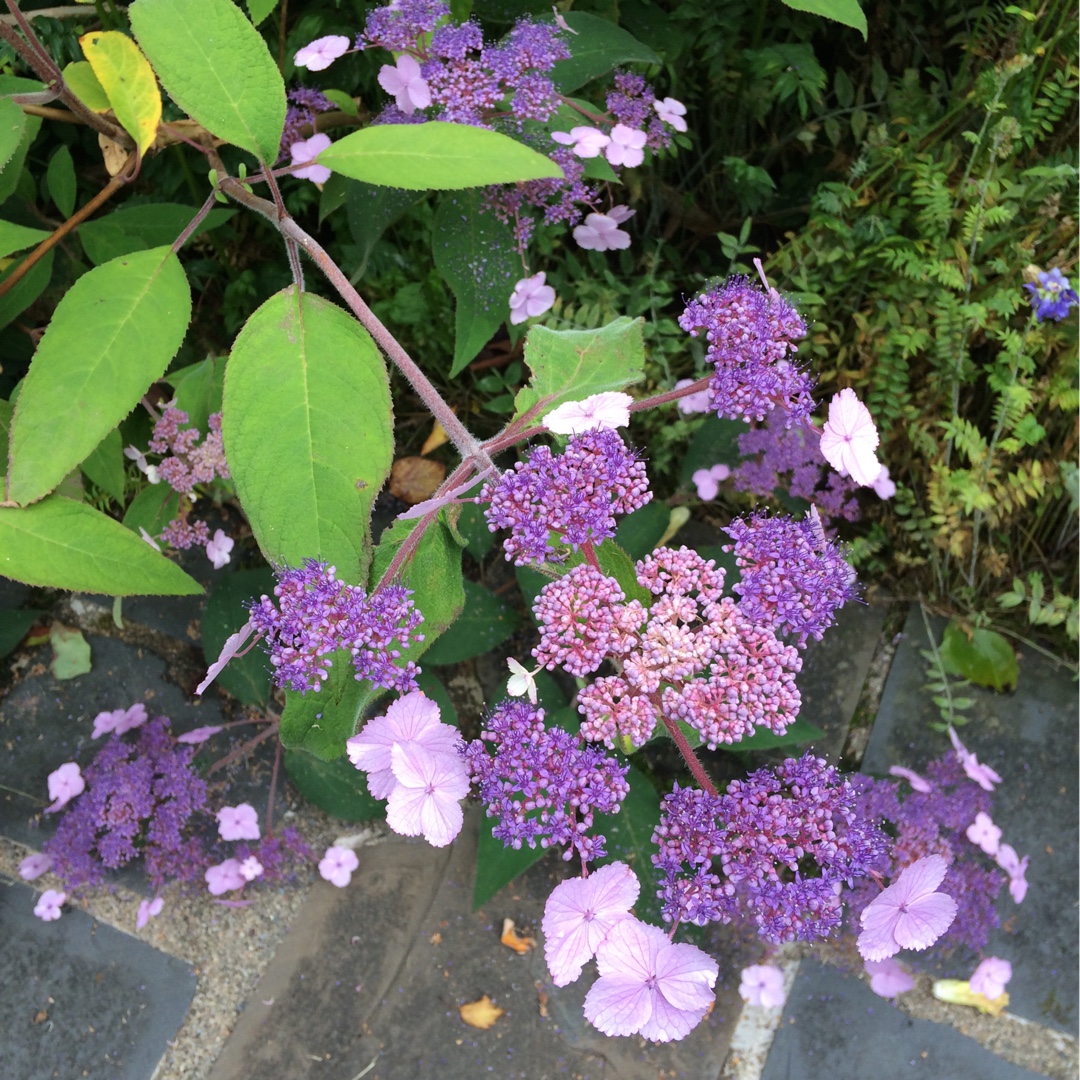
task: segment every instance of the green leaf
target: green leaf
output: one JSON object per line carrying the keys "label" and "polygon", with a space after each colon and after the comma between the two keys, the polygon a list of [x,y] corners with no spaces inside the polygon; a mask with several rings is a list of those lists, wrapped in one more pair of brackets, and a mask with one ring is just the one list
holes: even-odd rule
{"label": "green leaf", "polygon": [[465,503],[461,506],[456,525],[459,532],[466,542],[466,546],[472,556],[479,562],[489,552],[496,541],[495,534],[489,530],[483,508],[474,503]]}
{"label": "green leaf", "polygon": [[18,610],[4,609],[0,611],[0,658],[6,657],[22,642],[31,628],[46,612],[35,609],[22,609]]}
{"label": "green leaf", "polygon": [[562,402],[580,400],[603,391],[618,391],[643,378],[644,352],[642,337],[643,320],[622,317],[600,329],[557,331],[541,325],[531,326],[526,339],[524,356],[532,374],[530,382],[518,392],[515,402],[517,419],[540,402],[543,406],[533,418],[536,422]]}
{"label": "green leaf", "polygon": [[3,169],[15,153],[22,140],[26,124],[26,115],[20,106],[8,98],[2,98],[0,102],[0,169]]}
{"label": "green leaf", "polygon": [[506,135],[486,129],[440,121],[430,121],[424,124],[378,125],[357,131],[336,142],[318,156],[319,163],[348,177],[374,184],[410,190],[446,190],[548,178],[562,179],[562,170],[545,156]]}
{"label": "green leaf", "polygon": [[650,554],[666,531],[671,519],[671,509],[663,502],[654,500],[621,519],[616,530],[615,540],[626,552],[632,560],[639,560]]}
{"label": "green leaf", "polygon": [[[45,290],[51,279],[55,250],[51,249],[7,292],[0,296],[0,327],[6,326],[24,312]],[[6,269],[0,276],[0,284],[21,265],[23,260],[19,261]]]}
{"label": "green leaf", "polygon": [[473,900],[473,911],[477,910],[490,900],[499,891],[527,870],[547,853],[547,849],[537,846],[531,849],[526,843],[520,848],[507,847],[492,835],[492,829],[498,825],[498,818],[489,818],[485,816],[480,821]]}
{"label": "green leaf", "polygon": [[190,291],[178,258],[166,248],[131,254],[94,269],[79,278],[61,300],[40,343],[22,387],[12,423],[7,498],[21,504],[31,503],[51,490],[115,428],[165,370],[183,340],[191,315]]}
{"label": "green leaf", "polygon": [[327,88],[320,91],[324,96],[341,110],[351,117],[360,118],[360,112],[357,103],[352,96],[343,91],[331,88]]}
{"label": "green leaf", "polygon": [[748,431],[746,422],[732,420],[710,413],[694,433],[680,469],[680,483],[681,487],[694,488],[692,476],[695,471],[709,468],[720,463],[726,463],[734,467],[742,458],[738,445],[738,437]]}
{"label": "green leaf", "polygon": [[381,818],[385,813],[385,803],[372,797],[367,791],[366,774],[352,766],[346,758],[338,758],[332,761],[324,761],[302,750],[286,750],[282,759],[289,777],[305,798],[333,817],[341,820],[355,822]]}
{"label": "green leaf", "polygon": [[221,412],[226,363],[223,358],[208,357],[202,361],[167,374],[164,379],[173,387],[176,406],[188,414],[190,424],[204,433],[208,432],[209,415]]}
{"label": "green leaf", "polygon": [[11,421],[14,406],[10,402],[0,399],[0,471],[6,474],[8,446]]}
{"label": "green leaf", "polygon": [[[9,154],[4,165],[0,169],[0,203],[4,202],[15,190],[20,180],[26,155],[38,132],[41,124],[41,117],[24,115],[22,134],[13,152]],[[2,137],[0,137],[0,145],[4,145]]]}
{"label": "green leaf", "polygon": [[46,185],[53,202],[64,217],[70,217],[75,207],[77,191],[76,175],[71,151],[65,146],[60,146],[51,157],[46,172]]}
{"label": "green leaf", "polygon": [[978,627],[971,631],[971,638],[954,620],[946,627],[939,652],[943,668],[947,674],[964,678],[978,685],[1001,691],[1007,688],[1015,689],[1019,672],[1015,653],[1005,638],[997,632]]}
{"label": "green leaf", "polygon": [[122,523],[125,527],[138,534],[140,528],[144,529],[152,538],[157,538],[168,524],[176,517],[179,509],[179,495],[165,483],[145,487],[132,501],[124,515]]}
{"label": "green leaf", "polygon": [[653,50],[639,41],[624,29],[605,19],[582,12],[572,11],[565,13],[566,22],[576,34],[568,42],[572,55],[569,59],[556,62],[549,75],[563,94],[568,94],[594,79],[607,74],[620,64],[637,62],[657,64],[662,62]]}
{"label": "green leaf", "polygon": [[430,671],[423,671],[417,677],[417,685],[424,694],[438,705],[440,710],[441,722],[458,727],[458,718],[456,709],[448,691],[440,679]]}
{"label": "green leaf", "polygon": [[107,112],[111,106],[107,95],[91,65],[87,60],[71,62],[63,70],[64,80],[71,91],[92,111],[99,113]]}
{"label": "green leaf", "polygon": [[50,642],[53,652],[53,658],[50,664],[50,673],[58,680],[62,681],[72,679],[91,671],[91,652],[89,644],[78,629],[70,628],[56,623],[50,631]]}
{"label": "green leaf", "polygon": [[[197,208],[176,203],[154,203],[124,208],[79,225],[78,233],[88,258],[98,265],[131,252],[162,246],[171,246],[197,213]],[[233,209],[217,208],[210,211],[191,236],[198,236],[223,224],[235,214]]]}
{"label": "green leaf", "polygon": [[464,584],[464,610],[454,625],[454,633],[440,637],[426,652],[425,664],[439,666],[457,663],[483,654],[494,648],[513,634],[520,622],[517,613],[491,592],[479,584],[466,580]]}
{"label": "green leaf", "polygon": [[125,487],[125,470],[122,441],[119,430],[113,428],[83,462],[81,466],[82,471],[89,479],[118,503],[123,503]]}
{"label": "green leaf", "polygon": [[[204,656],[209,666],[217,660],[227,638],[236,632],[248,620],[247,605],[249,601],[272,593],[276,583],[273,571],[266,567],[252,570],[237,570],[218,577],[210,592],[201,621],[201,633]],[[266,653],[261,647],[256,646],[242,656],[233,657],[214,681],[245,705],[263,707],[269,700],[271,689],[271,665]]]}
{"label": "green leaf", "polygon": [[252,153],[269,165],[277,159],[286,111],[285,87],[276,64],[259,32],[231,0],[137,0],[128,9],[134,35],[173,100],[194,119],[218,137]]}
{"label": "green leaf", "polygon": [[6,221],[0,221],[0,258],[6,258],[12,254],[35,246],[51,234],[46,230],[36,229]]}
{"label": "green leaf", "polygon": [[348,650],[340,650],[332,654],[330,674],[318,692],[310,691],[305,694],[289,690],[285,692],[286,704],[281,716],[280,738],[285,749],[303,750],[324,761],[332,761],[345,755],[345,741],[355,733],[358,719],[365,708],[386,692],[372,687],[370,683],[357,681]]}
{"label": "green leaf", "polygon": [[204,591],[197,582],[127,528],[84,503],[54,495],[26,508],[0,507],[0,574],[24,583],[113,596],[148,595],[197,595]]}
{"label": "green leaf", "polygon": [[258,26],[277,6],[279,0],[245,0],[248,11],[253,25]]}
{"label": "green leaf", "polygon": [[231,472],[246,515],[266,559],[274,565],[300,566],[308,557],[336,566],[340,579],[354,585],[364,581],[371,556],[370,510],[392,464],[393,436],[389,381],[384,360],[368,334],[355,319],[324,299],[291,287],[270,298],[252,315],[236,339],[226,370],[222,428]]}
{"label": "green leaf", "polygon": [[866,17],[856,0],[783,0],[785,5],[795,10],[816,14],[858,30],[866,40],[868,33]]}
{"label": "green leaf", "polygon": [[515,282],[522,272],[510,224],[501,222],[491,213],[484,210],[484,194],[471,191],[442,197],[436,212],[432,241],[435,266],[455,295],[455,349],[450,375],[454,376],[473,360],[509,315],[509,300]]}
{"label": "green leaf", "polygon": [[826,733],[821,729],[808,721],[797,719],[794,723],[789,725],[784,735],[778,735],[764,727],[756,729],[754,735],[743,739],[729,747],[723,748],[733,751],[756,751],[803,744],[824,738]]}
{"label": "green leaf", "polygon": [[162,115],[162,100],[155,75],[147,59],[129,36],[118,30],[90,31],[79,39],[81,47],[108,99],[117,120],[136,143],[143,156],[153,144]]}
{"label": "green leaf", "polygon": [[[388,228],[398,220],[422,198],[417,192],[365,183],[361,181],[347,180],[346,208],[350,230],[354,242],[358,249],[355,273],[357,279],[363,275],[370,255],[376,244]],[[327,183],[327,189],[340,174],[334,174]]]}

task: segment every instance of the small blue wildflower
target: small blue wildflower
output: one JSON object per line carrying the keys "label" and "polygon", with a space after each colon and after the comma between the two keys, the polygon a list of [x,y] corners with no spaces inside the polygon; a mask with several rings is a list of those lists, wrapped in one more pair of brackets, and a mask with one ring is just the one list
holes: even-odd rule
{"label": "small blue wildflower", "polygon": [[1077,292],[1070,287],[1069,281],[1058,268],[1038,273],[1038,283],[1027,283],[1023,286],[1030,293],[1030,301],[1035,310],[1036,319],[1040,322],[1048,320],[1061,321],[1066,318],[1071,308],[1080,301]]}

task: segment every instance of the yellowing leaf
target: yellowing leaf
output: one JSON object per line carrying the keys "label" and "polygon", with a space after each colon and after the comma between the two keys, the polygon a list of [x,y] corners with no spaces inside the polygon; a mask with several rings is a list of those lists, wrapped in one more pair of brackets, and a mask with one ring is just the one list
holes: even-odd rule
{"label": "yellowing leaf", "polygon": [[935,998],[950,1003],[971,1006],[986,1014],[999,1016],[1009,1003],[1009,994],[1005,992],[995,999],[988,999],[982,994],[972,991],[968,981],[949,979],[940,979],[933,983],[932,991]]}
{"label": "yellowing leaf", "polygon": [[445,444],[448,440],[447,434],[441,423],[435,419],[431,432],[422,447],[420,452],[422,456],[426,455],[432,451]]}
{"label": "yellowing leaf", "polygon": [[458,1008],[463,1021],[471,1026],[484,1030],[488,1030],[505,1011],[494,1004],[486,993],[482,998],[474,1002],[464,1004]]}
{"label": "yellowing leaf", "polygon": [[537,943],[534,937],[519,934],[516,929],[514,921],[509,918],[504,918],[502,933],[500,941],[504,945],[512,949],[520,955],[524,955],[533,949]]}
{"label": "yellowing leaf", "polygon": [[80,44],[119,122],[135,141],[143,155],[152,144],[161,118],[162,109],[161,98],[155,75],[149,63],[133,40],[119,31],[95,31],[80,37]]}
{"label": "yellowing leaf", "polygon": [[51,629],[50,640],[54,654],[50,669],[54,677],[59,680],[72,679],[91,671],[91,648],[79,630],[57,624]]}
{"label": "yellowing leaf", "polygon": [[86,106],[94,112],[101,113],[109,111],[111,104],[89,61],[77,61],[69,64],[64,68],[62,73],[66,84]]}
{"label": "yellowing leaf", "polygon": [[98,133],[99,146],[102,151],[104,163],[109,176],[116,176],[124,167],[130,155],[126,149],[103,133]]}

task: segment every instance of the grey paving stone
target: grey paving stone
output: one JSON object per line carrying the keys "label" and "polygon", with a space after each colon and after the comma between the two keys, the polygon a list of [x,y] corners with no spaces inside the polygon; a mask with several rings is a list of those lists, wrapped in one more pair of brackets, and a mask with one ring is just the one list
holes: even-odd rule
{"label": "grey paving stone", "polygon": [[[1025,902],[1016,906],[1004,889],[997,908],[1004,927],[992,935],[986,954],[1008,958],[1013,965],[1009,1012],[1073,1034],[1077,1033],[1078,896],[1078,709],[1077,688],[1069,673],[1035,652],[1021,654],[1018,690],[1000,695],[977,687],[963,693],[975,699],[970,721],[958,732],[965,746],[1004,777],[994,793],[994,820],[1003,830],[1003,839],[1032,860],[1027,875],[1030,886]],[[928,645],[921,615],[916,607],[909,617],[890,672],[863,765],[864,770],[880,774],[896,763],[916,770],[951,747],[947,736],[929,728],[939,715],[922,686],[926,679],[926,664],[919,652]],[[967,978],[972,966],[963,958],[941,972],[948,977]],[[935,631],[939,641],[943,623],[937,622]]]}
{"label": "grey paving stone", "polygon": [[[509,915],[521,928],[538,930],[545,899],[562,871],[560,861],[550,856],[475,914],[471,911],[476,815],[469,814],[461,838],[447,851],[399,840],[359,850],[360,866],[346,890],[319,884],[245,1009],[209,1080],[253,1080],[264,1077],[313,1075],[312,1062],[319,1061],[347,1080],[372,1065],[367,1080],[407,1080],[436,1076],[443,1080],[575,1077],[581,1080],[654,1080],[658,1076],[716,1080],[739,1012],[738,971],[748,960],[738,952],[719,960],[724,977],[712,1015],[684,1042],[659,1047],[636,1038],[610,1039],[587,1027],[580,1010],[588,980],[561,990],[550,985],[541,947],[522,957],[498,942],[503,918]],[[469,1027],[460,1018],[458,1007],[486,995],[507,1012],[487,1031]]]}
{"label": "grey paving stone", "polygon": [[186,1013],[195,991],[196,979],[190,966],[110,927],[100,924],[82,911],[66,910],[60,920],[46,924],[34,916],[35,890],[0,877],[0,938],[3,942],[3,977],[0,981],[0,1074],[7,1080],[149,1080]]}
{"label": "grey paving stone", "polygon": [[913,1075],[935,1080],[1030,1080],[1039,1075],[1005,1061],[949,1026],[908,1017],[874,993],[861,980],[806,959],[801,964],[764,1069],[762,1080],[906,1080]]}

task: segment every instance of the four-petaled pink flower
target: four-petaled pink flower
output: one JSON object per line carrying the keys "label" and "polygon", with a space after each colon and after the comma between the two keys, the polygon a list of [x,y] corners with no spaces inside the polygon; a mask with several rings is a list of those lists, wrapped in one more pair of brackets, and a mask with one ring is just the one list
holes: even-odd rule
{"label": "four-petaled pink flower", "polygon": [[[685,414],[696,414],[710,411],[713,396],[712,392],[708,387],[680,398],[676,402],[678,409]],[[674,389],[678,390],[691,385],[698,380],[688,379],[683,379],[676,382]]]}
{"label": "four-petaled pink flower", "polygon": [[976,755],[966,749],[960,741],[953,727],[948,728],[951,741],[966,775],[986,791],[993,791],[996,784],[1002,782],[1001,776],[989,766],[979,763]]}
{"label": "four-petaled pink flower", "polygon": [[61,908],[67,898],[66,893],[50,889],[41,894],[33,910],[33,914],[44,921],[55,921],[61,917]]}
{"label": "four-petaled pink flower", "polygon": [[595,430],[612,430],[629,425],[630,407],[634,400],[630,395],[619,392],[601,392],[580,401],[565,402],[544,417],[543,424],[548,430],[558,434],[572,435]]}
{"label": "four-petaled pink flower", "polygon": [[864,960],[875,961],[883,960],[906,948],[920,951],[929,947],[948,929],[956,915],[957,903],[951,896],[935,891],[947,872],[948,864],[942,856],[934,854],[915,861],[902,871],[897,880],[877,896],[861,913],[860,920],[863,929],[857,940],[857,948]]}
{"label": "four-petaled pink flower", "polygon": [[224,840],[256,840],[261,837],[256,810],[249,804],[242,803],[235,807],[225,806],[218,811],[216,816],[218,823],[220,837]]}
{"label": "four-petaled pink flower", "polygon": [[584,224],[576,226],[573,231],[574,240],[584,249],[602,251],[624,249],[630,247],[631,239],[629,234],[621,230],[617,226],[637,212],[629,210],[624,206],[612,208],[607,214],[593,213],[586,216]]}
{"label": "four-petaled pink flower", "polygon": [[895,482],[891,479],[888,467],[883,464],[879,473],[872,486],[879,498],[886,500],[895,496],[897,488]]}
{"label": "four-petaled pink flower", "polygon": [[234,541],[219,528],[215,532],[213,538],[207,542],[205,550],[215,569],[220,569],[230,562],[230,554],[234,546]]}
{"label": "four-petaled pink flower", "polygon": [[294,57],[295,66],[307,68],[312,71],[320,71],[326,69],[334,61],[350,50],[350,39],[342,35],[328,35],[315,40],[298,50]]}
{"label": "four-petaled pink flower", "polygon": [[350,882],[352,873],[358,868],[359,862],[357,855],[352,849],[338,846],[331,846],[326,851],[323,858],[318,865],[319,872],[321,877],[337,887],[342,888],[346,887]]}
{"label": "four-petaled pink flower", "polygon": [[893,998],[914,988],[914,979],[899,962],[890,957],[880,961],[866,961],[864,967],[870,978],[870,986],[874,993],[885,998]]}
{"label": "four-petaled pink flower", "polygon": [[699,497],[704,501],[710,501],[716,498],[719,490],[719,484],[730,476],[731,469],[728,465],[722,463],[713,466],[708,469],[698,469],[692,475],[692,480],[695,485]]}
{"label": "four-petaled pink flower", "polygon": [[782,1007],[786,1000],[783,971],[773,965],[750,965],[742,970],[739,991],[740,996],[751,1005],[769,1008]]}
{"label": "four-petaled pink flower", "polygon": [[119,709],[101,712],[95,717],[92,738],[98,738],[107,733],[121,735],[144,724],[149,717],[144,703],[137,703],[127,709]]}
{"label": "four-petaled pink flower", "polygon": [[624,863],[615,862],[595,870],[586,878],[573,878],[560,883],[548,898],[542,923],[545,957],[554,984],[561,987],[576,981],[581,974],[583,965],[593,958],[608,933],[617,923],[630,918],[630,909],[637,900],[641,886],[632,869]]}
{"label": "four-petaled pink flower", "polygon": [[1014,848],[1006,843],[1000,843],[995,858],[999,866],[1008,873],[1010,878],[1009,891],[1015,903],[1020,904],[1024,899],[1029,886],[1025,875],[1029,864],[1029,856],[1020,859]]}
{"label": "four-petaled pink flower", "polygon": [[872,486],[879,475],[882,467],[874,452],[879,442],[878,433],[868,410],[852,389],[846,388],[833,397],[829,405],[828,418],[821,435],[820,450],[831,466],[842,476],[849,476],[859,486]]}
{"label": "four-petaled pink flower", "polygon": [[377,78],[379,83],[386,92],[395,96],[397,107],[408,116],[414,113],[418,108],[423,109],[431,105],[431,96],[428,84],[421,74],[421,69],[417,60],[407,54],[403,54],[396,59],[396,65],[383,64]]}
{"label": "four-petaled pink flower", "polygon": [[[291,161],[293,165],[310,162],[331,145],[330,136],[320,133],[314,135],[306,141],[297,141],[290,146]],[[310,180],[318,184],[325,184],[331,176],[331,171],[328,167],[316,163],[294,170],[292,175],[298,178]]]}
{"label": "four-petaled pink flower", "polygon": [[264,867],[255,856],[251,855],[240,863],[240,872],[247,882],[253,881],[264,873]]}
{"label": "four-petaled pink flower", "polygon": [[1004,993],[1006,985],[1012,977],[1012,967],[1009,961],[995,957],[988,957],[981,962],[975,970],[969,981],[970,988],[973,992],[981,994],[990,1001],[997,999]]}
{"label": "four-petaled pink flower", "polygon": [[434,753],[419,744],[397,744],[391,750],[393,772],[397,782],[387,800],[387,824],[395,831],[404,836],[422,835],[433,847],[447,846],[459,833],[463,824],[463,813],[460,801],[469,791],[469,780],[463,758]]}
{"label": "four-petaled pink flower", "polygon": [[148,923],[150,919],[159,915],[163,907],[163,898],[157,897],[150,901],[144,900],[140,902],[137,913],[136,928],[139,930],[143,929]]}
{"label": "four-petaled pink flower", "polygon": [[604,147],[604,153],[610,164],[632,168],[642,164],[647,137],[646,132],[633,129],[623,124],[616,124],[612,130],[609,143]]}
{"label": "four-petaled pink flower", "polygon": [[600,977],[589,990],[584,1003],[585,1017],[600,1030],[610,1036],[640,1034],[646,1039],[663,1042],[684,1038],[699,1023],[714,1000],[713,988],[718,974],[718,963],[694,945],[672,943],[661,929],[630,918],[616,923],[598,949],[597,962]]}
{"label": "four-petaled pink flower", "polygon": [[686,133],[687,129],[687,124],[684,118],[687,110],[683,103],[671,97],[667,97],[661,100],[654,100],[653,107],[661,121],[671,126],[677,131]]}
{"label": "four-petaled pink flower", "polygon": [[208,725],[195,728],[190,731],[177,736],[176,741],[181,744],[194,745],[198,745],[204,742],[215,734],[222,730],[222,725]]}
{"label": "four-petaled pink flower", "polygon": [[586,126],[578,126],[571,129],[570,133],[562,132],[552,132],[553,140],[563,145],[571,146],[575,155],[581,158],[596,158],[611,142],[611,138],[597,129]]}
{"label": "four-petaled pink flower", "polygon": [[53,860],[50,855],[43,853],[34,853],[23,859],[19,865],[19,875],[24,880],[34,880],[51,868]]}
{"label": "four-petaled pink flower", "polygon": [[1002,830],[994,824],[991,818],[985,813],[980,811],[976,815],[974,822],[966,829],[966,836],[971,842],[979,847],[988,855],[994,856],[999,849],[1002,834]]}
{"label": "four-petaled pink flower", "polygon": [[556,294],[554,288],[545,284],[546,272],[540,272],[532,276],[521,279],[516,283],[509,302],[511,314],[510,322],[515,325],[523,323],[529,318],[538,316],[549,310],[555,302]]}
{"label": "four-petaled pink flower", "polygon": [[906,779],[909,783],[914,791],[922,793],[929,793],[932,789],[931,784],[918,774],[906,767],[894,765],[890,767],[888,771],[892,775]]}
{"label": "four-petaled pink flower", "polygon": [[241,871],[241,865],[238,859],[230,858],[217,865],[209,867],[205,872],[204,877],[211,895],[216,896],[242,888],[246,883],[246,879]]}
{"label": "four-petaled pink flower", "polygon": [[73,762],[63,764],[49,775],[47,780],[49,797],[54,801],[43,811],[47,814],[53,813],[60,809],[85,790],[85,782],[78,764]]}

